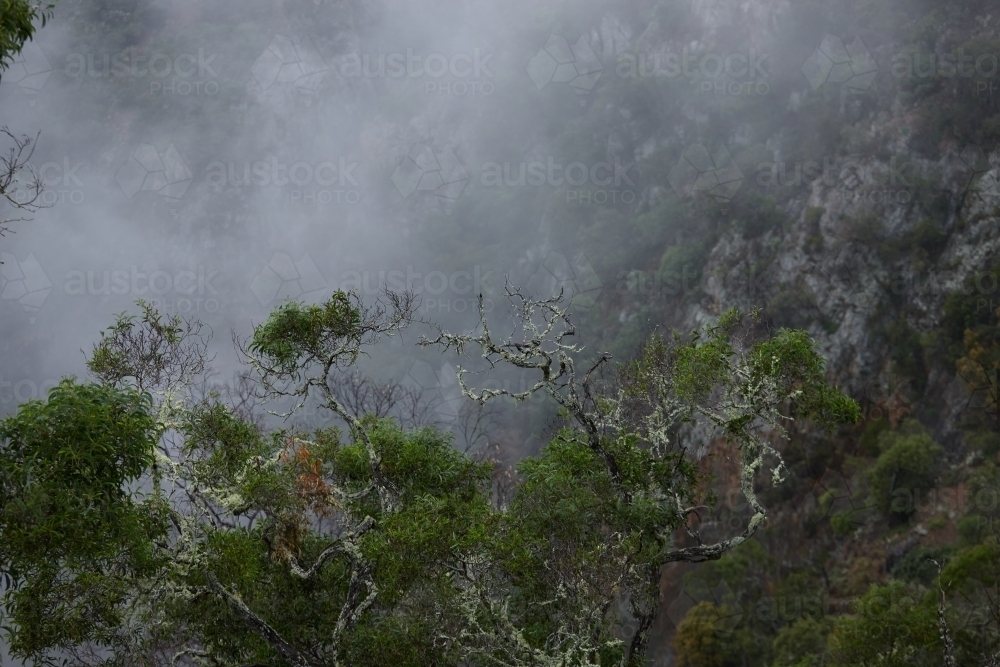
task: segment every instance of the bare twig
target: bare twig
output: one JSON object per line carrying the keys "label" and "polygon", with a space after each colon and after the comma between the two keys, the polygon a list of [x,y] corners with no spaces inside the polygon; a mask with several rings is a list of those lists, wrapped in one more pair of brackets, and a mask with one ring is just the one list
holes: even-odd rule
{"label": "bare twig", "polygon": [[[39,134],[33,139],[27,135],[17,136],[4,125],[0,130],[0,135],[4,135],[13,142],[13,146],[0,155],[0,196],[14,209],[30,214],[48,206],[40,201],[44,190],[44,183],[42,177],[29,163],[34,152]],[[9,231],[9,224],[30,220],[29,217],[20,216],[11,218],[0,218],[0,237]]]}

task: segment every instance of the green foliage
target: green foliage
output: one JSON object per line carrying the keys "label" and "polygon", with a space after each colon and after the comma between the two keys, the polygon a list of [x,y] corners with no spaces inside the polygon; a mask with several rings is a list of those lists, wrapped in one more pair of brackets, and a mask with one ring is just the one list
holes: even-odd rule
{"label": "green foliage", "polygon": [[756,238],[784,224],[788,220],[784,210],[777,206],[773,198],[761,194],[751,190],[741,202],[737,226],[746,238]]}
{"label": "green foliage", "polygon": [[897,431],[885,431],[879,437],[879,457],[868,473],[868,480],[875,501],[880,510],[889,516],[905,519],[914,513],[919,505],[921,496],[934,487],[937,476],[939,460],[944,451],[915,419],[907,419]]}
{"label": "green foliage", "polygon": [[830,517],[830,525],[837,538],[842,538],[851,533],[856,526],[849,513],[838,513]]}
{"label": "green foliage", "polygon": [[708,394],[719,385],[728,382],[729,359],[733,354],[733,348],[728,339],[729,330],[735,325],[730,321],[719,323],[719,335],[714,335],[704,342],[695,341],[691,344],[680,348],[677,353],[676,372],[675,381],[678,395],[685,399],[694,401],[706,399]]}
{"label": "green foliage", "polygon": [[1000,450],[1000,433],[992,431],[974,431],[965,435],[964,439],[970,450],[982,453],[983,456],[988,459],[993,459]]}
{"label": "green foliage", "polygon": [[159,433],[152,415],[149,395],[66,379],[50,391],[47,401],[31,401],[20,406],[18,412],[0,422],[0,569],[11,577],[13,585],[4,598],[15,626],[10,647],[18,655],[38,657],[48,649],[112,635],[123,621],[123,606],[129,592],[128,577],[157,567],[152,541],[164,530],[157,503],[136,503],[126,487],[137,480],[153,463],[153,448]]}
{"label": "green foliage", "polygon": [[804,617],[782,628],[775,638],[773,643],[775,659],[771,667],[819,667],[826,664],[826,660],[828,637],[832,625],[827,621],[810,617]]}
{"label": "green foliage", "polygon": [[[592,438],[584,422],[559,430],[538,455],[521,460],[518,480],[501,504],[492,497],[492,465],[454,449],[450,435],[434,428],[403,430],[396,421],[363,414],[340,429],[266,431],[211,392],[200,402],[179,395],[175,382],[191,382],[203,349],[189,344],[196,331],[142,303],[142,318],[121,314],[87,363],[104,384],[61,383],[44,402],[30,402],[0,424],[0,567],[13,586],[7,595],[14,654],[43,663],[61,651],[89,643],[111,656],[106,665],[149,665],[152,646],[197,645],[222,664],[288,664],[286,646],[315,657],[316,664],[391,665],[457,664],[483,640],[485,656],[508,650],[562,652],[571,663],[589,652],[600,665],[638,664],[617,639],[622,619],[612,610],[623,591],[645,602],[654,619],[661,566],[679,554],[672,535],[686,520],[676,503],[699,504],[699,463],[665,433],[714,409],[708,398],[723,393],[751,407],[719,417],[727,434],[748,449],[761,448],[752,426],[791,402],[793,411],[826,423],[856,417],[849,398],[823,386],[823,363],[807,335],[787,329],[747,346],[742,316],[734,310],[688,341],[652,338],[635,361],[621,366],[622,392],[601,396],[602,407],[621,402],[623,412],[640,415]],[[353,362],[370,333],[392,328],[341,291],[323,305],[282,304],[246,344],[260,372],[300,378],[303,368]],[[765,594],[766,553],[752,540],[733,553],[710,553],[714,574],[739,587],[741,597],[720,609],[730,617]],[[768,660],[770,639],[779,622],[773,615],[737,629],[725,656],[749,655]],[[667,405],[684,419],[664,425],[649,407]],[[792,575],[781,590],[793,598],[811,584]],[[700,608],[684,628],[697,646]],[[574,637],[597,643],[591,649],[573,648]],[[518,634],[512,645],[497,638],[511,628]],[[157,387],[140,393],[122,380]],[[391,504],[379,491],[392,488]]]}
{"label": "green foliage", "polygon": [[706,244],[693,242],[668,246],[662,254],[659,267],[660,277],[660,282],[669,286],[678,285],[680,295],[686,296],[694,292],[699,282],[708,253],[708,248]]}
{"label": "green foliage", "polygon": [[865,595],[855,604],[854,615],[842,616],[836,620],[831,641],[831,664],[835,667],[853,667],[857,665],[876,667],[930,667],[940,665],[941,645],[933,596],[925,597],[920,590],[899,581],[891,581],[885,586],[873,585]]}
{"label": "green foliage", "polygon": [[1000,281],[1000,265],[993,267],[988,271],[970,276],[964,281],[961,289],[946,296],[943,306],[943,313],[939,345],[935,352],[943,356],[949,365],[954,363],[966,354],[966,331],[971,331],[973,335],[987,345],[995,346],[998,339],[997,315],[991,297]]}
{"label": "green foliage", "polygon": [[152,464],[156,425],[149,413],[150,397],[97,385],[81,385],[68,378],[50,391],[48,400],[24,403],[16,414],[0,422],[2,492],[4,553],[25,561],[76,556],[100,557],[106,544],[88,538],[98,535],[118,536],[119,520],[130,511],[123,485],[137,479]]}
{"label": "green foliage", "polygon": [[[448,435],[431,428],[406,432],[391,420],[369,421],[369,435],[382,457],[386,474],[402,491],[399,511],[379,519],[378,528],[362,540],[362,551],[372,566],[379,592],[375,608],[352,633],[342,653],[347,665],[425,665],[444,660],[442,649],[435,644],[428,613],[447,604],[454,596],[443,566],[455,554],[486,538],[486,521],[489,515],[488,466],[475,462],[453,448]],[[331,633],[348,592],[346,578],[350,573],[343,561],[333,561],[312,580],[306,582],[289,576],[282,560],[291,554],[307,564],[314,561],[326,542],[303,523],[308,511],[326,511],[326,490],[335,484],[358,489],[371,481],[363,446],[343,442],[334,430],[317,431],[310,440],[285,448],[275,469],[245,476],[240,487],[246,499],[245,511],[264,510],[269,518],[254,531],[212,531],[209,569],[251,607],[267,617],[281,635],[302,646],[320,642]],[[199,638],[216,646],[231,646],[230,659],[267,662],[277,660],[274,652],[220,602],[208,598],[193,609],[176,609],[176,624],[199,620]],[[195,430],[203,443],[215,439],[219,448],[236,445],[228,456],[251,462],[262,445],[253,434],[212,410],[214,422],[207,424],[203,413]],[[344,507],[357,514],[378,513],[377,502],[362,497]],[[215,449],[205,463],[219,457],[220,449]],[[229,468],[229,459],[218,459],[221,468]],[[288,443],[293,434],[286,434],[276,442]],[[204,434],[220,421],[223,427]]]}
{"label": "green foliage", "polygon": [[726,639],[719,635],[718,628],[726,611],[707,601],[703,601],[693,607],[678,625],[673,644],[678,667],[721,667],[725,666],[728,651]]}
{"label": "green foliage", "polygon": [[185,355],[181,348],[182,342],[193,329],[185,326],[183,320],[177,315],[165,318],[149,303],[141,299],[136,301],[142,312],[141,316],[131,315],[124,312],[117,315],[115,323],[101,334],[101,341],[95,345],[87,362],[88,370],[101,382],[121,387],[128,380],[140,391],[149,389],[165,380],[181,380],[199,365],[190,361],[185,364]]}
{"label": "green foliage", "polygon": [[[322,305],[305,305],[296,301],[286,302],[274,310],[265,323],[255,329],[249,347],[251,351],[274,363],[278,369],[290,373],[295,371],[303,359],[323,358],[328,350],[341,343],[341,339],[356,341],[360,335],[359,328],[361,313],[349,294],[338,290]],[[352,354],[348,363],[353,363],[357,356]]]}
{"label": "green foliage", "polygon": [[34,21],[39,21],[43,28],[53,13],[54,3],[43,4],[37,0],[0,0],[0,74],[11,64],[26,42],[34,37],[35,29]]}
{"label": "green foliage", "polygon": [[237,417],[223,404],[216,402],[207,402],[195,407],[184,424],[183,431],[186,436],[182,448],[183,453],[195,456],[199,480],[204,484],[215,486],[227,483],[235,483],[251,457],[263,457],[271,455],[274,449],[273,444],[264,439],[256,426]]}
{"label": "green foliage", "polygon": [[917,271],[923,271],[932,263],[936,261],[945,248],[948,238],[947,234],[930,218],[923,218],[917,224],[911,234],[914,265]]}
{"label": "green foliage", "polygon": [[[312,445],[288,455],[284,434],[263,435],[217,404],[195,408],[183,431],[185,453],[194,459],[192,466],[201,485],[226,491],[233,510],[265,509],[272,522],[258,532],[222,534],[211,539],[211,549],[219,555],[213,570],[234,575],[224,580],[272,618],[289,618],[279,629],[299,645],[308,645],[334,617],[350,574],[342,559],[329,562],[313,594],[302,593],[309,587],[288,577],[284,562],[274,558],[267,541],[297,549],[302,563],[310,563],[325,543],[296,522],[323,501],[322,484],[337,482],[350,492],[361,492],[372,481],[369,463],[358,442],[342,442],[339,435],[324,433],[312,436]],[[553,236],[584,247],[594,265],[655,267],[659,258],[661,270],[679,275],[690,266],[698,276],[716,240],[712,217],[692,203],[667,195],[647,213],[593,206],[553,206],[554,197],[540,189],[536,196],[518,196],[518,188],[500,188],[485,194],[471,182],[453,216],[434,218],[438,234],[429,241],[446,258],[465,257],[471,262],[485,258],[510,267],[525,245],[539,240],[532,226],[543,212],[555,207]],[[573,435],[564,435],[523,470],[533,470],[532,487],[521,490],[517,500],[530,521],[522,525],[511,523],[507,537],[497,531],[495,519],[483,532],[514,544],[526,534],[538,539],[520,551],[511,547],[511,553],[527,559],[569,548],[578,563],[588,564],[600,534],[614,527],[653,526],[660,510],[653,502],[630,516],[616,505],[600,461]],[[654,152],[642,166],[644,181],[662,184],[679,157],[658,132],[665,119],[684,119],[678,108],[692,100],[681,92],[690,83],[636,78],[622,83],[622,77],[604,76],[595,92],[600,102],[584,107],[571,98],[569,107],[553,106],[548,98],[518,100],[519,110],[531,112],[536,104],[543,104],[542,123],[534,123],[546,143],[560,148],[562,159],[604,159],[613,144],[608,129],[617,130],[626,111],[634,136],[657,138]],[[787,161],[843,154],[856,148],[846,142],[845,114],[871,110],[860,95],[846,107],[837,100],[838,86],[830,85],[803,96],[802,107],[790,111],[787,93],[768,97],[780,100],[780,114],[772,104],[726,114],[703,95],[696,100],[707,121],[680,126],[688,138],[704,132],[709,142],[732,135],[732,118],[736,118],[751,141],[770,139],[761,115],[771,115],[771,127],[780,126],[786,139],[777,138],[782,154]],[[862,19],[852,27],[849,12],[832,11],[821,2],[806,1],[792,5],[777,36],[783,47],[772,52],[809,54],[821,37],[814,27],[832,21],[831,34],[862,34],[874,53],[880,53],[869,34],[891,34],[896,39],[912,39],[914,52],[929,53],[965,48],[965,54],[996,54],[996,45],[983,37],[964,45],[961,28],[945,36],[939,26],[953,25],[946,11],[923,20],[915,31],[902,6],[887,8],[876,2],[861,2]],[[413,522],[415,547],[402,549],[416,568],[424,552],[440,557],[434,538],[445,544],[448,536],[430,528],[451,524],[447,484],[469,484],[472,476],[453,476],[434,450],[386,433],[375,439],[390,477],[401,486],[404,513],[424,502],[406,518]],[[447,586],[431,584],[396,599],[413,606],[405,616],[380,608],[348,636],[348,652],[355,661],[392,664],[442,664],[429,639],[437,628],[415,611],[417,607],[431,608]],[[942,137],[991,147],[996,141],[983,141],[999,125],[982,116],[996,112],[954,86],[984,83],[978,80],[949,82],[934,76],[930,82],[917,79],[900,83],[911,96],[904,103],[922,99],[924,104],[908,111],[907,122],[915,115],[925,117],[912,131],[915,149],[932,155]],[[152,12],[143,16],[144,3],[104,1],[79,3],[89,15],[86,28],[90,41],[72,49],[82,53],[114,53],[137,45],[167,53],[191,52],[188,47],[158,42]],[[327,321],[321,335],[310,327],[318,318],[304,306],[255,340],[257,353],[289,370],[313,353],[330,351],[320,340],[342,320]],[[189,615],[183,604],[173,611],[196,626],[200,620],[227,619],[214,633],[212,646],[245,659],[242,664],[258,662],[280,663],[280,659],[222,605],[216,604],[201,617]],[[691,401],[712,397],[712,391],[733,387],[723,362],[724,350],[710,341],[705,348],[681,353],[681,389]],[[910,257],[918,268],[936,260],[943,235],[930,218],[921,220],[911,238],[887,239],[877,220],[867,220],[863,236],[877,244],[882,257]],[[622,456],[629,490],[637,490],[655,474],[663,476],[655,483],[674,491],[668,477],[644,459],[639,446],[627,441],[604,443]],[[696,22],[689,8],[674,2],[658,2],[651,15],[659,20],[643,38],[655,44],[660,34],[681,39]],[[970,298],[960,305],[961,326],[949,321],[948,355],[929,354],[925,359],[962,357],[965,329],[994,325],[993,316]],[[123,99],[148,114],[154,108],[173,122],[190,122],[190,116],[150,96],[141,81],[115,81],[114,99]],[[921,349],[913,331],[901,328],[892,339],[897,369],[919,379]],[[761,197],[754,210],[733,216],[747,237],[755,237],[778,225],[781,202],[769,208]],[[619,359],[631,353],[629,342],[644,331],[635,323],[619,329],[607,316],[611,309],[593,315],[594,329],[620,335],[613,350]],[[768,305],[780,313],[779,324],[798,327],[808,323],[793,318],[809,300],[797,285]],[[802,391],[802,399],[814,398],[811,406],[848,421],[856,417],[855,406],[819,391]],[[245,57],[222,56],[218,61],[251,62],[271,35],[238,25],[240,42],[247,44]],[[518,134],[507,119],[487,118],[495,143],[514,155],[518,151],[509,138]],[[102,378],[125,377],[132,366],[108,347],[108,356],[96,360]],[[442,486],[434,486],[417,471],[407,478],[406,465],[394,454],[396,448],[408,449],[413,460],[442,475]],[[806,252],[820,252],[818,224],[823,209],[806,209]],[[979,429],[965,441],[988,457],[996,452],[993,434]],[[205,38],[198,23],[212,23],[208,13],[183,31],[200,44],[220,44],[222,40]],[[801,81],[801,58],[769,59],[767,67],[784,68]],[[352,511],[371,513],[388,522],[370,496],[354,503]],[[871,456],[880,456],[877,428],[865,432]],[[990,514],[978,513],[963,520],[965,526],[989,524]],[[584,8],[570,19],[574,35],[589,18]],[[0,21],[17,16],[7,8],[27,3],[9,0],[0,6]],[[961,2],[960,10],[977,17],[983,3]],[[107,95],[110,87],[97,84],[83,87],[90,95]],[[958,99],[986,109],[978,114],[967,114]],[[541,583],[537,591],[524,594],[523,600],[545,600]],[[307,611],[316,615],[315,630],[297,632],[310,622]],[[641,315],[642,321],[661,321],[655,309]],[[402,571],[388,567],[378,576],[403,577]],[[402,540],[411,526],[403,522],[394,528]],[[548,529],[561,529],[558,539],[544,540]],[[608,245],[610,230],[626,241]],[[908,474],[900,460],[884,462]],[[508,107],[498,115],[528,117],[530,113],[511,114]],[[989,531],[976,530],[975,541],[983,540]],[[698,294],[696,277],[686,295]],[[734,420],[732,429],[738,433],[745,423]],[[578,522],[577,511],[595,525]],[[832,441],[820,445],[832,451],[838,446]],[[587,496],[572,486],[578,478]],[[312,15],[296,9],[297,20]],[[849,525],[833,517],[834,528]],[[383,537],[381,524],[371,543]],[[281,454],[287,458],[274,465],[272,460]],[[558,22],[566,17],[547,17],[545,21]],[[484,154],[502,155],[486,146]],[[228,106],[232,97],[216,97]],[[805,376],[823,374],[807,368]],[[222,30],[232,29],[223,19]],[[403,107],[398,99],[388,104]],[[738,39],[737,31],[725,37]]]}
{"label": "green foliage", "polygon": [[809,417],[822,426],[830,428],[843,423],[855,423],[860,419],[861,411],[857,403],[825,381],[825,360],[816,350],[816,344],[804,330],[779,329],[773,336],[756,344],[750,352],[751,383],[767,381],[775,382],[781,392],[791,395],[794,414]]}
{"label": "green foliage", "polygon": [[959,521],[958,529],[965,545],[974,545],[987,541],[1000,532],[1000,466],[990,460],[982,465],[972,470],[967,483],[967,492],[968,514]]}
{"label": "green foliage", "polygon": [[982,655],[994,655],[1000,648],[1000,625],[996,613],[996,592],[1000,583],[1000,546],[992,536],[984,542],[957,551],[943,568],[940,577],[941,586],[948,592],[950,599],[949,619],[959,653],[959,664],[969,664]]}
{"label": "green foliage", "polygon": [[859,439],[859,443],[862,447],[866,455],[874,458],[878,456],[880,452],[879,445],[879,439],[882,433],[891,428],[890,427],[889,421],[883,418],[868,421]]}
{"label": "green foliage", "polygon": [[909,551],[892,569],[892,574],[894,578],[907,582],[930,586],[936,582],[938,575],[937,563],[944,563],[954,548],[947,546],[928,548],[917,547]]}
{"label": "green foliage", "polygon": [[951,588],[961,588],[973,580],[991,587],[1000,580],[1000,545],[993,542],[973,546],[962,550],[954,556],[943,570],[941,574],[942,585]]}

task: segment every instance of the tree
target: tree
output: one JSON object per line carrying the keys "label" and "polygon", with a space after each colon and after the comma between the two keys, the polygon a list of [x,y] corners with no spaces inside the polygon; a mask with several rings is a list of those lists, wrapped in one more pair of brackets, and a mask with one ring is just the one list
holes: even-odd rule
{"label": "tree", "polygon": [[899,666],[917,667],[941,664],[942,644],[933,593],[929,596],[922,591],[896,579],[883,586],[874,585],[855,605],[855,615],[837,618],[831,641],[833,659],[832,664],[838,666],[892,667]]}
{"label": "tree", "polygon": [[908,518],[919,508],[921,496],[934,488],[936,479],[938,462],[944,451],[931,437],[919,422],[913,419],[907,419],[898,431],[883,431],[877,439],[881,452],[873,467],[868,472],[868,479],[876,503],[883,512],[890,516]]}
{"label": "tree", "polygon": [[[17,136],[4,126],[0,130],[0,134],[14,144],[0,158],[0,197],[16,210],[32,213],[42,207],[40,201],[43,187],[42,179],[28,163],[33,153],[35,140],[27,136]],[[8,68],[28,40],[33,38],[35,31],[35,20],[44,26],[53,14],[54,3],[43,4],[37,0],[0,0],[0,81],[3,71]],[[26,220],[22,217],[8,218],[0,215],[0,237],[8,230],[11,223]]]}
{"label": "tree", "polygon": [[[803,331],[768,331],[734,311],[691,337],[652,338],[635,362],[612,368],[605,353],[580,377],[575,370],[580,349],[566,340],[576,333],[560,297],[538,302],[507,286],[518,330],[502,342],[494,339],[484,315],[471,335],[439,332],[421,343],[459,350],[477,346],[490,364],[507,363],[537,372],[537,383],[520,393],[470,388],[465,367],[458,374],[465,394],[481,405],[505,393],[521,401],[542,390],[560,405],[566,422],[538,456],[524,459],[507,503],[491,497],[491,463],[453,446],[450,434],[436,427],[404,429],[388,409],[364,414],[384,393],[359,389],[347,371],[371,346],[415,323],[413,295],[388,293],[370,305],[353,293],[337,292],[323,304],[283,303],[237,347],[249,366],[257,399],[292,403],[285,416],[315,400],[341,423],[306,432],[293,426],[267,431],[244,401],[227,401],[222,390],[196,398],[197,375],[207,370],[206,336],[196,323],[161,316],[145,303],[140,316],[122,314],[96,345],[87,362],[98,383],[66,386],[86,398],[68,412],[60,393],[27,404],[2,424],[3,501],[0,516],[0,570],[8,574],[6,597],[12,648],[17,656],[47,665],[68,654],[75,664],[248,666],[403,665],[640,665],[657,612],[660,568],[671,561],[714,561],[749,538],[767,515],[755,494],[758,472],[766,466],[780,480],[781,458],[772,443],[796,415],[829,425],[858,419],[858,406],[823,380],[823,361]],[[81,435],[98,476],[87,474],[64,503],[29,502],[41,525],[70,526],[78,514],[97,527],[99,559],[83,541],[62,541],[62,566],[30,568],[35,555],[6,546],[24,544],[20,507],[42,480],[59,480],[67,465],[63,432]],[[696,444],[706,438],[728,441],[743,463],[741,488],[754,513],[741,533],[707,545],[687,519],[703,508]],[[109,404],[135,417],[135,429],[119,434]],[[117,443],[128,437],[130,457],[124,464]],[[22,440],[55,455],[40,458]]]}
{"label": "tree", "polygon": [[[28,136],[16,136],[6,127],[0,127],[0,136],[10,140],[13,145],[8,148],[5,154],[0,154],[0,198],[15,210],[28,214],[35,212],[45,206],[41,201],[44,185],[42,177],[29,163],[34,151],[37,136],[33,139]],[[0,237],[7,232],[11,223],[27,220],[23,215],[9,218],[0,214]]]}
{"label": "tree", "polygon": [[33,38],[35,31],[35,21],[39,21],[43,27],[53,14],[54,3],[43,4],[37,0],[0,0],[0,74],[12,63],[14,58],[21,50],[26,42]]}

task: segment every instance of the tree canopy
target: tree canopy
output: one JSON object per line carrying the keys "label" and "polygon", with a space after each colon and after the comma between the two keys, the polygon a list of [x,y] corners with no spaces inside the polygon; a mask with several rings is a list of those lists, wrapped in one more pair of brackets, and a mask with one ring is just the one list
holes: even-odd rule
{"label": "tree canopy", "polygon": [[[234,401],[232,393],[195,391],[208,368],[207,338],[197,323],[164,317],[142,302],[140,315],[122,314],[95,345],[88,362],[95,381],[64,380],[44,401],[31,401],[0,423],[0,569],[5,579],[6,624],[14,656],[47,664],[263,666],[392,665],[641,665],[659,605],[660,570],[665,563],[715,561],[750,538],[767,517],[755,490],[764,471],[778,484],[783,476],[779,442],[790,419],[812,419],[826,426],[858,420],[858,405],[824,380],[824,361],[804,331],[767,330],[756,315],[731,311],[700,331],[647,340],[633,362],[613,365],[608,354],[585,361],[563,299],[534,300],[508,286],[507,295],[518,327],[506,338],[495,337],[482,306],[480,324],[468,335],[438,331],[421,345],[481,353],[491,365],[512,365],[535,373],[536,381],[523,392],[472,388],[466,367],[457,376],[471,405],[481,407],[503,394],[519,402],[540,391],[558,404],[564,421],[541,452],[520,462],[513,487],[500,489],[492,462],[481,451],[459,452],[450,433],[434,426],[407,429],[394,417],[359,409],[343,397],[344,375],[368,349],[414,323],[413,295],[388,293],[373,304],[341,291],[322,304],[284,303],[237,345],[249,369],[242,386],[254,400]],[[741,462],[740,489],[751,511],[743,530],[706,544],[691,517],[707,502],[699,447],[724,442]],[[255,400],[284,405],[291,398],[294,410],[315,399],[340,423],[306,432],[296,427],[268,428],[254,411]]]}
{"label": "tree canopy", "polygon": [[36,28],[36,21],[43,27],[53,14],[54,3],[43,3],[38,0],[0,0],[0,75],[13,61],[20,52],[26,42],[33,38]]}

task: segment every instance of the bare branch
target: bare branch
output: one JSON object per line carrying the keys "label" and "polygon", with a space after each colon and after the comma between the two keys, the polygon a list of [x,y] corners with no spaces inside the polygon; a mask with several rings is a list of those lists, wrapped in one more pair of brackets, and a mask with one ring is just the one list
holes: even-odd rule
{"label": "bare branch", "polygon": [[119,314],[115,324],[102,333],[100,342],[95,344],[87,364],[89,369],[99,380],[120,387],[131,383],[138,391],[165,390],[176,387],[186,387],[202,374],[212,359],[207,352],[212,332],[202,333],[205,326],[197,320],[187,321],[178,316],[164,318],[148,303],[138,299],[138,304],[143,312],[141,316]]}
{"label": "bare branch", "polygon": [[575,328],[563,303],[563,292],[549,299],[538,300],[525,296],[507,280],[504,291],[514,311],[516,322],[516,330],[507,338],[496,341],[490,331],[483,296],[479,294],[480,334],[457,335],[439,330],[436,338],[421,337],[420,346],[436,345],[446,349],[454,349],[460,357],[468,345],[476,345],[481,349],[483,357],[492,368],[502,361],[519,368],[541,371],[541,377],[525,391],[513,392],[506,389],[483,389],[477,393],[467,385],[464,376],[471,371],[460,366],[456,375],[464,395],[481,404],[499,396],[508,396],[516,402],[524,401],[535,392],[542,391],[549,395],[575,419],[585,431],[590,448],[603,460],[611,478],[623,500],[629,501],[628,492],[624,489],[618,463],[602,443],[603,430],[598,419],[587,407],[594,402],[591,383],[594,372],[611,359],[611,354],[603,353],[581,382],[577,380],[573,355],[581,349],[564,341],[575,334]]}
{"label": "bare branch", "polygon": [[[26,135],[16,136],[4,125],[0,130],[0,135],[4,135],[13,142],[13,146],[0,155],[0,197],[15,209],[30,214],[48,206],[40,202],[44,187],[43,178],[29,163],[35,149],[40,132],[34,139]],[[9,224],[30,220],[30,218],[21,216],[12,218],[0,218],[0,237],[9,231]]]}

